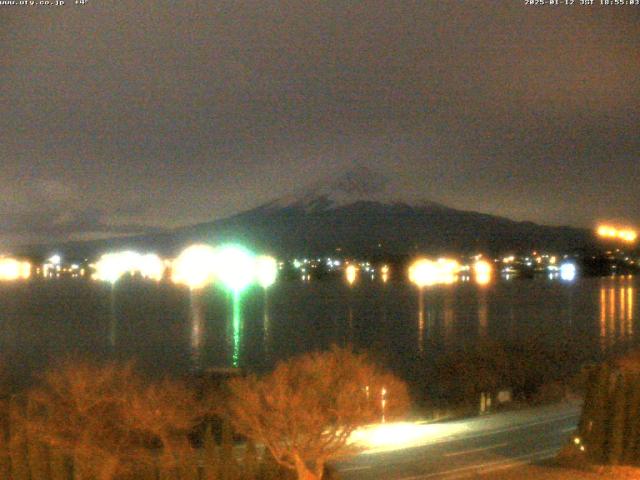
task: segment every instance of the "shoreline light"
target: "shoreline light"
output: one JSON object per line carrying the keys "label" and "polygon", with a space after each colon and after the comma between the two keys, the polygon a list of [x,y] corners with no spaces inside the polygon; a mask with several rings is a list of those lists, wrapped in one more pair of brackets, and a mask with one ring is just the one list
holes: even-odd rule
{"label": "shoreline light", "polygon": [[0,281],[6,281],[27,280],[31,275],[31,264],[26,261],[21,261],[14,258],[2,257],[0,260]]}
{"label": "shoreline light", "polygon": [[390,269],[388,265],[383,265],[380,270],[381,270],[381,278],[383,282],[383,283],[387,283],[387,282],[389,278]]}
{"label": "shoreline light", "polygon": [[351,287],[354,284],[357,278],[358,269],[355,265],[349,264],[345,269],[345,276],[348,283]]}
{"label": "shoreline light", "polygon": [[228,289],[236,292],[240,292],[249,286],[256,278],[255,262],[253,254],[244,248],[236,245],[229,245],[221,247],[215,251],[214,269],[215,277],[221,281]]}
{"label": "shoreline light", "polygon": [[413,262],[409,268],[409,280],[420,288],[431,286],[438,284],[452,284],[457,280],[457,276],[460,270],[460,265],[456,260],[444,258],[441,258],[435,261],[425,258],[419,258]]}
{"label": "shoreline light", "polygon": [[577,273],[577,269],[575,264],[569,262],[565,262],[560,267],[560,276],[561,280],[570,282],[576,278]]}
{"label": "shoreline light", "polygon": [[278,271],[277,261],[273,257],[265,255],[261,255],[256,258],[255,265],[255,275],[259,284],[260,284],[262,288],[267,289],[276,282]]}
{"label": "shoreline light", "polygon": [[165,264],[157,254],[142,254],[132,251],[122,251],[102,255],[94,265],[95,271],[93,278],[97,280],[105,281],[113,284],[126,274],[138,274],[144,278],[159,281],[164,277]]}
{"label": "shoreline light", "polygon": [[474,275],[475,281],[478,285],[486,285],[491,282],[493,267],[488,261],[484,260],[479,260],[474,263],[473,268]]}
{"label": "shoreline light", "polygon": [[95,272],[92,278],[111,283],[116,283],[125,273],[136,271],[139,254],[131,251],[121,251],[123,252],[108,253],[101,256],[95,264]]}
{"label": "shoreline light", "polygon": [[191,289],[196,289],[201,288],[213,282],[217,257],[214,249],[206,245],[197,244],[188,247],[182,251],[178,257],[172,263],[172,274],[171,278],[174,283],[186,285]]}
{"label": "shoreline light", "polygon": [[608,225],[602,225],[597,228],[597,235],[602,238],[608,239],[612,239],[621,240],[625,242],[632,243],[636,241],[638,236],[637,232],[630,228],[625,228],[619,229],[615,227]]}

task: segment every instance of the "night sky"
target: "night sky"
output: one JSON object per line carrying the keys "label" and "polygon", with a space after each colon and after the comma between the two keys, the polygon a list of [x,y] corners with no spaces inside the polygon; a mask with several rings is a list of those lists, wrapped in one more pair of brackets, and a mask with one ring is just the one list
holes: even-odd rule
{"label": "night sky", "polygon": [[543,223],[591,227],[602,218],[640,226],[640,6],[526,6],[524,1],[400,1],[376,2],[174,1],[91,0],[81,8],[68,1],[64,7],[0,7],[0,244],[138,233],[216,219],[248,209],[357,167],[368,166],[386,177],[383,194],[394,200],[420,196],[452,206]]}

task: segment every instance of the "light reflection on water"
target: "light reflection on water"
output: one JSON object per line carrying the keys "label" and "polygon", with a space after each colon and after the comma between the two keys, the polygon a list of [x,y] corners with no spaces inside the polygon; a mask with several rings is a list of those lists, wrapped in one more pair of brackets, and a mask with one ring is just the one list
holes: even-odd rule
{"label": "light reflection on water", "polygon": [[617,277],[581,279],[570,285],[546,279],[504,281],[482,287],[467,283],[425,289],[420,295],[413,285],[390,282],[385,284],[363,281],[348,287],[342,279],[308,282],[279,282],[266,292],[259,288],[250,289],[241,296],[241,321],[234,329],[231,297],[214,288],[191,294],[188,289],[131,280],[120,282],[114,287],[74,280],[33,282],[0,285],[0,350],[8,368],[21,374],[42,368],[67,353],[124,359],[135,357],[141,366],[151,371],[177,373],[215,366],[230,366],[236,358],[241,366],[264,371],[278,360],[298,353],[326,348],[333,343],[348,344],[367,349],[407,377],[416,377],[439,356],[464,344],[487,338],[499,341],[532,342],[564,348],[571,344],[580,354],[580,359],[596,358],[627,343],[636,343],[638,278]]}
{"label": "light reflection on water", "polygon": [[628,342],[634,340],[634,320],[637,315],[635,309],[636,288],[634,279],[626,277],[611,278],[601,279],[599,291],[599,333],[601,349],[605,352],[609,350],[615,345],[622,342]]}
{"label": "light reflection on water", "polygon": [[202,354],[204,331],[204,315],[202,303],[202,300],[197,290],[190,290],[189,294],[190,314],[189,318],[190,328],[189,327],[190,335],[191,357],[193,366],[197,369],[202,367]]}

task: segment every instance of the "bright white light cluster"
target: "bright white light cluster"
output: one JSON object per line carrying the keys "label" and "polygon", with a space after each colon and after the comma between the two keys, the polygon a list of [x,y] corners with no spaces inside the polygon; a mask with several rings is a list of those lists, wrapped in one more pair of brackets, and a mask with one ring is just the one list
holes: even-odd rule
{"label": "bright white light cluster", "polygon": [[256,277],[259,283],[263,288],[267,288],[274,284],[277,278],[278,268],[275,258],[263,255],[256,258]]}
{"label": "bright white light cluster", "polygon": [[3,257],[0,260],[0,281],[12,281],[29,278],[31,274],[31,264],[26,261],[21,261],[13,258]]}
{"label": "bright white light cluster", "polygon": [[196,244],[184,249],[174,261],[165,262],[155,254],[141,254],[131,251],[125,251],[105,254],[95,263],[93,279],[114,283],[126,274],[137,275],[159,281],[164,277],[167,266],[171,267],[171,279],[174,283],[185,285],[192,289],[200,289],[218,280],[231,290],[240,291],[256,280],[264,289],[270,287],[277,279],[278,265],[273,257],[263,255],[257,257],[242,247],[231,245],[214,248],[208,245]]}
{"label": "bright white light cluster", "polygon": [[237,292],[242,290],[255,281],[265,289],[271,286],[277,278],[278,266],[274,258],[266,255],[256,256],[242,247],[234,245],[227,245],[215,249],[206,245],[194,245],[184,250],[172,263],[172,282],[185,285],[192,289],[202,288],[217,281],[221,282],[226,288]]}
{"label": "bright white light cluster", "polygon": [[142,277],[158,281],[163,278],[165,268],[164,263],[156,254],[142,254],[131,251],[121,251],[123,252],[110,253],[102,255],[95,265],[95,272],[92,278],[111,283],[116,283],[124,274],[138,274]]}
{"label": "bright white light cluster", "polygon": [[426,258],[422,258],[415,261],[409,268],[409,279],[420,288],[440,284],[450,284],[455,282],[460,269],[459,263],[454,259],[441,258],[435,261]]}
{"label": "bright white light cluster", "polygon": [[577,269],[575,264],[569,262],[565,262],[560,267],[560,278],[564,281],[573,281],[576,277],[577,273]]}
{"label": "bright white light cluster", "polygon": [[192,245],[184,250],[172,263],[172,282],[185,285],[192,289],[202,288],[207,284],[213,282],[215,268],[216,254],[213,248],[207,245]]}

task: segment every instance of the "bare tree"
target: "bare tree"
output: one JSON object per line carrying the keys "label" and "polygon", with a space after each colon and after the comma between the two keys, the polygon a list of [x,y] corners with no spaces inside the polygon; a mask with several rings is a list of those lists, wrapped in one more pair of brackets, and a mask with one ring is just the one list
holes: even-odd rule
{"label": "bare tree", "polygon": [[196,396],[182,384],[168,380],[158,384],[147,385],[134,372],[131,364],[96,365],[89,363],[68,363],[59,368],[46,373],[42,385],[29,393],[30,411],[29,424],[30,432],[52,447],[68,454],[73,458],[75,476],[77,480],[92,476],[100,480],[109,480],[120,473],[154,463],[155,457],[180,458],[180,453],[190,449],[187,435],[202,414],[202,409]]}
{"label": "bare tree", "polygon": [[181,382],[166,379],[160,382],[152,384],[132,395],[128,407],[123,413],[123,417],[129,431],[138,432],[145,438],[147,447],[136,456],[143,461],[150,461],[149,453],[152,450],[160,454],[161,465],[166,469],[174,469],[182,467],[186,463],[190,463],[194,453],[189,437],[194,428],[210,411],[205,406],[210,402],[205,402],[198,398],[193,389],[189,388]]}
{"label": "bare tree", "polygon": [[317,480],[323,477],[325,462],[359,452],[358,446],[349,442],[350,435],[358,428],[366,424],[380,421],[383,415],[389,419],[405,413],[409,405],[406,384],[392,375],[382,372],[363,355],[354,354],[351,350],[333,347],[330,351],[303,355],[278,364],[272,373],[261,378],[252,376],[230,380],[231,397],[228,402],[229,415],[234,426],[239,432],[256,441],[264,444],[280,464],[296,471],[300,480]]}

